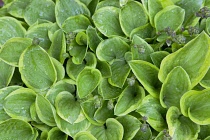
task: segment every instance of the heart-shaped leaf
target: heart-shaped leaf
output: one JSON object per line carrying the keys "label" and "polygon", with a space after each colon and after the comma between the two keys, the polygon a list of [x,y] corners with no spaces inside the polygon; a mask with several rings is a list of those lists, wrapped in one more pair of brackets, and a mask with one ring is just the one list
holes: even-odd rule
{"label": "heart-shaped leaf", "polygon": [[160,93],[160,102],[163,107],[168,108],[171,106],[175,106],[179,108],[180,106],[180,100],[183,94],[189,90],[190,90],[191,84],[189,77],[185,70],[182,67],[178,66],[171,70],[171,71],[168,75],[162,86]]}
{"label": "heart-shaped leaf", "polygon": [[[98,30],[103,34],[108,37],[115,36],[115,35],[119,36],[123,36],[123,34],[122,30],[120,26],[119,19],[119,15],[120,9],[112,6],[107,6],[102,8],[101,8],[96,11],[92,17],[94,23]],[[108,22],[111,21],[113,22]]]}
{"label": "heart-shaped leaf", "polygon": [[[175,5],[170,5],[172,6],[168,6],[163,9],[156,14],[154,18],[155,28],[156,26],[156,32],[163,31],[165,30],[163,29],[169,28],[175,31],[177,31],[181,26],[184,20],[185,14],[185,10],[181,8],[180,7]],[[165,20],[166,18],[168,22],[165,22]]]}
{"label": "heart-shaped leaf", "polygon": [[98,60],[97,63],[96,68],[100,70],[101,73],[103,78],[107,78],[112,76],[111,67],[106,61],[102,61]]}
{"label": "heart-shaped leaf", "polygon": [[74,139],[77,140],[97,140],[92,134],[87,131],[83,131],[85,132],[80,132],[75,135]]}
{"label": "heart-shaped leaf", "polygon": [[158,75],[159,69],[155,66],[148,62],[141,60],[133,60],[129,62],[129,66],[130,65],[132,71],[139,81],[150,94],[155,97],[159,97],[159,95],[161,84],[159,80],[158,79]]}
{"label": "heart-shaped leaf", "polygon": [[94,126],[94,125],[89,128],[90,130],[90,131],[94,137],[98,140],[108,140],[112,139],[117,140],[122,140],[124,132],[124,130],[122,124],[117,121],[117,120],[113,118],[108,118],[110,119],[107,119],[105,124],[102,126]]}
{"label": "heart-shaped leaf", "polygon": [[36,139],[38,135],[33,127],[28,123],[22,120],[16,119],[9,119],[1,123],[0,124],[0,135],[1,139],[8,140],[34,140]]}
{"label": "heart-shaped leaf", "polygon": [[139,106],[141,102],[145,95],[145,93],[144,89],[140,86],[139,87],[136,83],[134,86],[127,86],[123,91],[119,97],[117,101],[117,105],[116,103],[114,110],[114,114],[118,116],[123,116],[137,109]]}
{"label": "heart-shaped leaf", "polygon": [[77,83],[77,90],[79,98],[83,98],[92,92],[93,92],[93,90],[97,87],[100,82],[102,77],[100,71],[96,69],[88,67],[85,67],[79,74],[77,78],[76,85]]}
{"label": "heart-shaped leaf", "polygon": [[136,1],[131,1],[125,4],[121,9],[119,14],[120,24],[125,35],[129,37],[132,30],[140,26],[145,25],[148,21],[148,17],[146,12],[141,3]]}
{"label": "heart-shaped leaf", "polygon": [[21,74],[21,77],[24,83],[29,87],[36,90],[45,90],[52,86],[55,82],[57,78],[57,74],[54,66],[51,59],[50,58],[46,51],[39,46],[37,45],[33,45],[29,47],[28,47],[21,55],[19,63],[19,70]]}
{"label": "heart-shaped leaf", "polygon": [[158,72],[158,77],[162,83],[163,82],[164,82],[168,74],[174,67],[179,66],[180,66],[186,71],[190,78],[191,82],[191,87],[193,87],[198,84],[203,77],[204,77],[207,72],[209,68],[210,62],[208,58],[210,57],[210,50],[209,48],[210,44],[210,40],[208,35],[204,32],[203,32],[195,38],[193,39],[189,42],[182,48],[175,52],[169,55],[164,58],[161,64],[159,74]]}
{"label": "heart-shaped leaf", "polygon": [[32,121],[30,114],[30,108],[31,104],[35,102],[36,97],[36,93],[33,90],[25,88],[21,88],[12,92],[4,99],[4,103],[3,107],[7,114],[13,118],[21,119],[25,121]]}
{"label": "heart-shaped leaf", "polygon": [[0,53],[0,58],[7,63],[13,66],[18,66],[20,56],[26,48],[32,44],[32,40],[28,38],[24,38],[17,37],[13,38],[12,38],[6,41],[4,45],[2,47]]}
{"label": "heart-shaped leaf", "polygon": [[178,108],[173,106],[169,108],[166,115],[166,120],[168,125],[169,133],[173,140],[174,139],[190,139],[192,140],[197,139],[198,135],[198,133],[200,130],[200,126],[197,124],[193,122],[188,118],[182,115]]}
{"label": "heart-shaped leaf", "polygon": [[59,128],[55,127],[51,129],[48,133],[48,139],[51,140],[58,140],[56,139],[63,140],[67,140],[68,139],[68,135],[67,135],[60,130]]}

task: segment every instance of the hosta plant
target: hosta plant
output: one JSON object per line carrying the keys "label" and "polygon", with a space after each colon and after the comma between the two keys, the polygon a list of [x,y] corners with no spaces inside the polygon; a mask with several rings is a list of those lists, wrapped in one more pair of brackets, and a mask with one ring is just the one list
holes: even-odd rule
{"label": "hosta plant", "polygon": [[210,23],[210,0],[4,0],[4,6],[0,8],[0,140],[130,140],[210,140],[210,134]]}

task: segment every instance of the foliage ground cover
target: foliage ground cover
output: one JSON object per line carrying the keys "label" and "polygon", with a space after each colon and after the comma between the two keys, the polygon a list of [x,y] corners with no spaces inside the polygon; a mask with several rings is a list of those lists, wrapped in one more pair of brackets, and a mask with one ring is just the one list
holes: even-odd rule
{"label": "foliage ground cover", "polygon": [[210,36],[210,0],[4,0],[4,6],[0,8],[0,140],[6,140],[137,140],[210,140]]}

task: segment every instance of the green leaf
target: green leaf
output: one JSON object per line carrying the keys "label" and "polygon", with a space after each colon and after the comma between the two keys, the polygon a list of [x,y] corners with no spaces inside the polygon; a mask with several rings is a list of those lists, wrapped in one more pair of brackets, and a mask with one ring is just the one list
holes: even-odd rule
{"label": "green leaf", "polygon": [[63,79],[64,79],[65,75],[65,70],[63,66],[59,61],[52,57],[51,58],[51,59],[55,68],[55,69],[57,73],[57,81],[59,81]]}
{"label": "green leaf", "polygon": [[87,31],[86,29],[87,38],[87,42],[90,49],[95,52],[97,47],[102,40],[102,39],[98,34],[96,28],[91,27],[93,26],[88,26]]}
{"label": "green leaf", "polygon": [[33,39],[36,38],[38,38],[40,42],[39,45],[46,50],[48,50],[50,48],[51,44],[51,42],[48,36],[48,31],[49,27],[53,25],[52,23],[43,23],[41,24],[35,25],[30,27],[27,31],[25,35],[25,37]]}
{"label": "green leaf", "polygon": [[85,16],[81,14],[82,15],[71,16],[64,21],[62,25],[62,27],[63,31],[67,33],[72,32],[79,32],[84,31],[89,27],[87,26],[91,25],[90,20]]}
{"label": "green leaf", "polygon": [[210,69],[209,69],[203,78],[200,82],[199,84],[203,87],[205,88],[209,88],[210,86]]}
{"label": "green leaf", "polygon": [[0,45],[4,44],[8,39],[15,37],[24,37],[26,31],[25,29],[17,19],[10,17],[3,16],[5,17],[0,17],[0,36],[1,40],[0,41]]}
{"label": "green leaf", "polygon": [[111,6],[118,8],[120,8],[120,5],[119,0],[107,0],[103,1],[105,0],[101,1],[101,0],[100,1],[97,5],[96,9],[99,9],[104,7]]}
{"label": "green leaf", "polygon": [[145,25],[148,21],[148,17],[146,12],[141,3],[136,1],[131,1],[125,4],[121,9],[119,14],[120,24],[125,35],[129,37],[132,30],[140,26]]}
{"label": "green leaf", "polygon": [[190,90],[191,84],[189,77],[185,70],[182,67],[178,66],[171,70],[171,71],[167,76],[167,77],[162,86],[160,93],[160,101],[161,105],[165,108],[170,108],[168,107],[174,106],[178,108],[180,108],[180,100],[183,94],[189,90]]}
{"label": "green leaf", "polygon": [[[166,7],[162,10],[157,13],[154,18],[155,28],[156,26],[156,32],[164,31],[164,29],[169,27],[172,30],[176,31],[181,27],[184,20],[185,14],[185,10],[177,6],[173,5],[172,6],[168,6]],[[165,22],[166,20],[167,18],[167,22]]]}
{"label": "green leaf", "polygon": [[8,86],[10,87],[1,88],[0,91],[0,124],[3,120],[4,121],[10,118],[10,117],[5,111],[3,107],[4,101],[5,98],[12,92],[23,87],[19,86]]}
{"label": "green leaf", "polygon": [[10,93],[4,100],[4,102],[3,107],[6,112],[10,117],[23,120],[26,121],[32,121],[32,119],[30,115],[30,108],[31,104],[35,102],[36,97],[36,93],[33,90],[25,88],[20,88]]}
{"label": "green leaf", "polygon": [[53,35],[52,39],[52,43],[48,51],[48,54],[56,59],[62,64],[63,64],[65,59],[64,55],[66,52],[66,39],[64,34],[62,30],[60,29],[56,31]]}
{"label": "green leaf", "polygon": [[107,119],[105,124],[102,126],[93,126],[89,128],[92,135],[98,140],[108,140],[112,139],[117,140],[122,140],[124,132],[124,130],[122,124],[120,124],[117,120],[113,118],[108,118],[110,119]]}
{"label": "green leaf", "polygon": [[120,122],[122,125],[124,129],[124,133],[123,138],[122,140],[129,140],[133,139],[136,134],[140,128],[141,122],[136,118],[130,115],[124,115],[126,116],[117,117],[116,120]]}
{"label": "green leaf", "polygon": [[192,90],[188,92],[183,95],[180,101],[181,111],[183,115],[188,116],[194,122],[200,125],[205,125],[210,124],[210,116],[209,118],[210,111],[208,110],[209,106],[210,94],[210,89],[204,89],[206,90],[198,91],[194,91]]}
{"label": "green leaf", "polygon": [[8,64],[1,60],[0,61],[0,88],[2,88],[8,86],[11,80],[15,70],[15,67]]}
{"label": "green leaf", "polygon": [[39,94],[38,93],[36,99],[35,103],[36,111],[39,118],[42,122],[50,126],[54,126],[56,125],[54,117],[55,111],[54,107],[51,104],[46,98]]}
{"label": "green leaf", "polygon": [[74,139],[77,140],[97,140],[90,132],[86,131],[82,132],[80,132],[75,135]]}
{"label": "green leaf", "polygon": [[130,71],[130,68],[127,62],[123,60],[115,60],[111,65],[111,70],[112,76],[109,78],[108,79],[109,83],[114,86],[121,88],[123,87],[128,75],[129,75]]}
{"label": "green leaf", "polygon": [[161,63],[164,58],[168,55],[171,54],[166,51],[157,51],[152,53],[151,52],[150,56],[152,60],[153,64],[159,68],[160,68]]}
{"label": "green leaf", "polygon": [[152,138],[152,132],[148,124],[146,123],[144,123],[140,125],[140,128],[136,134],[133,138],[132,140],[151,140]]}
{"label": "green leaf", "polygon": [[152,128],[159,132],[166,128],[166,124],[165,119],[164,121],[166,111],[160,104],[159,100],[155,98],[150,95],[147,95],[143,100],[141,104],[139,106],[138,110],[136,112],[140,113],[141,115],[146,117],[147,119],[146,121],[149,123]]}
{"label": "green leaf", "polygon": [[30,124],[22,120],[16,119],[9,119],[1,123],[0,124],[0,138],[6,140],[36,140],[37,135],[35,131]]}
{"label": "green leaf", "polygon": [[116,59],[123,59],[124,55],[129,49],[129,45],[124,41],[122,39],[118,37],[112,37],[114,38],[110,38],[103,41],[99,44],[96,50],[96,54],[97,56],[100,61],[107,61],[107,62],[111,63]]}
{"label": "green leaf", "polygon": [[114,110],[114,114],[118,116],[123,116],[137,109],[139,106],[141,102],[145,95],[145,93],[144,89],[140,86],[139,87],[136,83],[134,86],[127,86],[123,91],[119,97],[115,106]]}
{"label": "green leaf", "polygon": [[112,99],[116,98],[121,94],[123,89],[113,86],[107,81],[109,80],[104,78],[100,83],[98,88],[100,93],[102,94],[100,95],[104,98],[103,99],[107,100],[108,99]]}
{"label": "green leaf", "polygon": [[77,89],[78,94],[79,98],[83,98],[89,94],[94,91],[94,90],[98,85],[100,82],[102,77],[100,71],[96,69],[88,67],[85,67],[79,74],[76,81]]}
{"label": "green leaf", "polygon": [[29,87],[36,90],[45,90],[51,87],[55,82],[57,78],[57,74],[54,66],[51,59],[50,58],[46,51],[39,46],[37,45],[33,45],[29,47],[21,54],[21,55],[19,63],[19,70],[21,74],[21,77],[24,83]]}
{"label": "green leaf", "polygon": [[96,67],[101,73],[103,78],[106,78],[111,77],[112,73],[111,71],[111,67],[106,61],[102,61],[98,60],[97,63]]}
{"label": "green leaf", "polygon": [[[120,9],[112,6],[108,6],[101,8],[96,11],[92,17],[94,23],[98,30],[104,35],[108,37],[115,36],[115,35],[119,36],[123,36],[124,35],[120,26],[119,19],[119,15]],[[111,21],[113,22],[110,22]]]}
{"label": "green leaf", "polygon": [[82,32],[77,33],[76,38],[75,36],[76,42],[80,45],[87,45],[87,36],[85,32],[81,31]]}
{"label": "green leaf", "polygon": [[146,90],[154,97],[159,97],[160,87],[161,89],[161,83],[158,79],[158,75],[159,69],[155,66],[148,62],[141,60],[133,60],[129,62],[130,67],[136,77]]}
{"label": "green leaf", "polygon": [[42,123],[40,119],[38,117],[36,110],[35,102],[31,104],[30,109],[30,114],[31,118],[34,122],[41,123]]}
{"label": "green leaf", "polygon": [[136,28],[132,30],[130,34],[130,38],[133,38],[134,35],[136,35],[144,39],[148,38],[152,38],[154,34],[154,30],[150,23],[148,23],[144,25]]}
{"label": "green leaf", "polygon": [[7,10],[8,10],[8,13],[17,18],[24,18],[24,15],[26,7],[30,4],[32,0],[16,0],[12,2],[9,6]]}
{"label": "green leaf", "polygon": [[28,25],[31,25],[35,23],[38,19],[42,19],[47,20],[53,22],[55,22],[55,3],[53,1],[49,0],[36,1],[32,0],[29,5],[28,5],[24,11],[24,19]]}
{"label": "green leaf", "polygon": [[68,135],[67,135],[60,130],[59,128],[55,127],[51,129],[48,133],[48,139],[51,140],[59,140],[57,139],[62,140],[67,140],[68,139]]}
{"label": "green leaf", "polygon": [[32,44],[32,40],[28,38],[25,38],[16,37],[12,38],[6,41],[4,45],[2,47],[0,51],[0,58],[7,63],[13,66],[18,66],[20,56],[26,48]]}
{"label": "green leaf", "polygon": [[52,127],[47,125],[43,123],[39,123],[32,121],[31,124],[33,126],[39,130],[46,132],[49,132],[52,128]]}
{"label": "green leaf", "polygon": [[178,108],[173,106],[169,108],[166,115],[166,120],[168,125],[169,133],[173,140],[174,139],[184,139],[197,140],[198,134],[200,130],[200,126],[197,124],[193,122],[188,118],[182,115]]}
{"label": "green leaf", "polygon": [[62,91],[64,92],[60,92],[57,96],[55,102],[56,111],[59,116],[66,121],[72,124],[76,121],[78,120],[76,119],[80,119],[81,116],[82,118],[83,113],[82,115],[81,110],[80,103],[78,102],[76,97],[67,91]]}
{"label": "green leaf", "polygon": [[152,62],[150,55],[150,54],[154,52],[153,48],[144,40],[138,36],[136,35],[134,35],[132,41],[133,46],[131,47],[131,51],[133,56],[133,60],[143,60],[148,62]]}
{"label": "green leaf", "polygon": [[73,80],[69,79],[64,79],[59,81],[51,87],[48,91],[45,97],[45,98],[49,100],[50,103],[54,106],[55,106],[55,100],[57,95],[61,92],[66,91],[72,93],[76,92],[75,91],[75,82]]}
{"label": "green leaf", "polygon": [[61,118],[56,114],[55,116],[55,120],[58,128],[63,132],[68,135],[72,137],[74,137],[78,132],[85,131],[89,128],[90,124],[90,122],[86,119],[80,122],[72,124],[68,122],[67,122]]}
{"label": "green leaf", "polygon": [[106,101],[101,101],[103,102],[101,106],[102,107],[99,107],[96,111],[94,115],[94,119],[98,122],[102,124],[105,123],[108,118],[114,118],[114,108],[110,108],[108,107],[109,101],[105,100]]}
{"label": "green leaf", "polygon": [[204,32],[203,32],[195,38],[193,39],[184,46],[184,47],[169,55],[164,58],[161,64],[159,74],[158,72],[158,77],[162,83],[163,82],[164,82],[168,74],[174,67],[179,66],[180,66],[186,71],[190,78],[191,82],[191,88],[198,84],[203,77],[204,77],[207,72],[209,68],[210,62],[208,58],[210,57],[210,50],[209,48],[210,44],[210,40],[208,35]]}
{"label": "green leaf", "polygon": [[79,15],[79,14],[83,14],[89,16],[90,16],[90,12],[86,6],[86,5],[81,2],[77,0],[57,0],[56,3],[55,8],[55,12],[56,20],[57,24],[61,27],[64,21],[68,18],[72,16]]}

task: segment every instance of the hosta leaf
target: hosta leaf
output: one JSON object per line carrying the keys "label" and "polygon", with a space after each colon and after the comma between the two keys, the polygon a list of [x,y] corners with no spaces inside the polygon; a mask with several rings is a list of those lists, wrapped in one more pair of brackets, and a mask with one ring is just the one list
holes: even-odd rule
{"label": "hosta leaf", "polygon": [[72,124],[80,117],[81,111],[80,103],[77,101],[76,97],[67,91],[62,91],[64,92],[60,92],[57,96],[55,102],[56,111],[59,116],[66,121]]}
{"label": "hosta leaf", "polygon": [[122,93],[122,89],[111,85],[108,81],[108,79],[102,79],[102,80],[99,85],[99,92],[101,93],[101,97],[102,95],[103,99],[107,100],[105,99],[112,99],[116,98]]}
{"label": "hosta leaf", "polygon": [[130,68],[127,62],[123,60],[115,60],[111,65],[111,70],[112,76],[109,78],[108,79],[109,83],[114,86],[121,88],[122,88],[126,80],[126,79],[130,72]]}
{"label": "hosta leaf", "polygon": [[120,8],[120,5],[119,0],[106,0],[104,1],[100,1],[97,6],[96,8],[99,9],[104,7],[111,6],[118,8]]}
{"label": "hosta leaf", "polygon": [[[184,20],[185,14],[185,10],[177,6],[173,5],[172,6],[168,6],[166,7],[162,10],[157,13],[154,18],[155,28],[156,26],[156,32],[163,31],[164,31],[164,29],[169,27],[171,29],[176,31],[177,30],[180,28]],[[165,22],[166,18],[168,21],[169,22]]]}
{"label": "hosta leaf", "polygon": [[143,25],[132,30],[132,32],[130,34],[130,38],[133,38],[134,35],[136,35],[144,39],[148,38],[152,38],[153,34],[154,34],[154,30],[150,23],[146,23],[148,24]]}
{"label": "hosta leaf", "polygon": [[90,16],[90,12],[86,6],[86,5],[81,2],[77,0],[58,0],[56,1],[55,12],[56,20],[57,24],[61,27],[61,26],[66,19],[72,16],[79,15],[79,14],[83,14],[89,16]]}
{"label": "hosta leaf", "polygon": [[33,90],[25,88],[20,88],[10,93],[4,100],[4,102],[3,107],[7,114],[13,118],[21,119],[27,121],[32,121],[32,119],[30,115],[30,108],[31,104],[35,102],[36,97],[36,93]]}
{"label": "hosta leaf", "polygon": [[[96,11],[92,17],[94,23],[98,30],[103,34],[108,37],[115,36],[115,35],[122,36],[123,36],[123,34],[122,30],[120,26],[119,19],[119,15],[120,9],[112,6],[107,6],[102,8],[101,8]],[[113,22],[108,22],[111,21]]]}
{"label": "hosta leaf", "polygon": [[36,99],[35,103],[36,111],[39,118],[42,122],[50,126],[54,126],[56,125],[54,117],[55,111],[54,107],[51,104],[46,98],[39,94],[38,93]]}
{"label": "hosta leaf", "polygon": [[36,110],[35,102],[31,104],[30,109],[30,114],[31,118],[34,122],[41,123],[42,123],[40,119],[38,117]]}
{"label": "hosta leaf", "polygon": [[62,30],[60,29],[61,30],[57,30],[53,35],[52,39],[52,43],[48,51],[49,55],[53,57],[63,64],[65,59],[64,55],[66,52],[66,43],[65,36]]}
{"label": "hosta leaf", "polygon": [[55,106],[55,100],[57,95],[61,92],[66,91],[72,93],[76,92],[75,91],[75,82],[73,80],[69,79],[64,79],[59,81],[49,89],[45,97],[49,100],[51,104]]}
{"label": "hosta leaf", "polygon": [[184,139],[197,140],[198,134],[198,133],[200,130],[200,126],[197,124],[193,122],[188,118],[182,115],[178,108],[173,106],[169,108],[166,115],[166,120],[168,125],[169,131],[169,133],[173,140],[174,139]]}
{"label": "hosta leaf", "polygon": [[155,98],[150,95],[147,95],[143,100],[141,104],[140,104],[138,109],[137,112],[141,114],[141,115],[146,117],[147,118],[147,122],[149,123],[151,127],[155,129],[155,130],[159,132],[166,128],[166,123],[164,119],[164,118],[166,111],[160,104],[159,100]]}
{"label": "hosta leaf", "polygon": [[40,42],[39,45],[46,50],[48,50],[50,48],[51,44],[51,42],[48,36],[48,31],[49,27],[53,24],[51,23],[43,23],[41,24],[35,25],[30,27],[27,31],[25,35],[25,37],[33,39],[36,38],[38,38]]}
{"label": "hosta leaf", "polygon": [[208,108],[210,108],[209,104],[210,96],[210,90],[208,89],[206,89],[202,91],[193,91],[193,90],[188,92],[183,95],[180,102],[181,110],[183,114],[183,115],[188,116],[194,122],[201,125],[205,125],[210,124],[210,120],[209,116],[210,112]]}
{"label": "hosta leaf", "polygon": [[101,42],[98,46],[96,50],[96,54],[99,60],[102,61],[106,61],[111,63],[113,60],[117,59],[121,59],[123,58],[125,53],[129,50],[129,45],[124,41],[120,38],[118,37],[112,37],[114,38],[110,38]]}
{"label": "hosta leaf", "polygon": [[122,140],[124,132],[124,130],[122,124],[120,124],[117,120],[113,118],[108,118],[110,119],[107,119],[105,124],[102,126],[93,126],[89,128],[90,130],[90,131],[94,137],[98,140],[108,140],[112,139],[117,140]]}
{"label": "hosta leaf", "polygon": [[[56,36],[60,33],[61,33],[61,32],[57,30],[60,30],[60,28],[57,23],[54,23],[49,27],[48,32],[49,39],[53,42],[53,38],[55,37],[53,37],[55,32],[58,31],[59,33],[56,33],[58,34],[54,36]],[[61,36],[60,35],[60,37],[61,37]],[[60,40],[60,39],[59,38],[59,40]]]}
{"label": "hosta leaf", "polygon": [[145,10],[140,2],[135,1],[131,1],[125,4],[121,9],[119,14],[120,24],[125,35],[129,37],[132,30],[140,26],[145,25],[148,21],[148,17]]}
{"label": "hosta leaf", "polygon": [[52,57],[51,58],[51,59],[55,68],[57,75],[57,81],[58,81],[62,80],[65,76],[65,70],[63,66],[59,61]]}
{"label": "hosta leaf", "polygon": [[62,27],[63,31],[67,33],[72,32],[77,32],[84,31],[88,28],[89,24],[90,26],[91,24],[88,18],[85,16],[81,14],[82,15],[71,16],[65,20],[63,24],[62,23]]}
{"label": "hosta leaf", "polygon": [[96,69],[88,67],[87,67],[83,69],[79,74],[76,81],[77,86],[77,90],[79,98],[83,98],[92,92],[93,92],[93,90],[97,87],[100,82],[102,77],[100,71]]}
{"label": "hosta leaf", "polygon": [[72,137],[74,137],[78,132],[85,131],[89,128],[90,124],[90,122],[86,119],[80,122],[72,124],[68,122],[67,122],[61,118],[56,114],[55,116],[55,120],[58,128],[63,132]]}
{"label": "hosta leaf", "polygon": [[31,124],[33,126],[39,130],[40,130],[44,132],[49,132],[52,128],[52,127],[47,125],[43,123],[39,123],[32,121]]}
{"label": "hosta leaf", "polygon": [[51,129],[48,133],[48,139],[51,140],[59,140],[57,139],[62,140],[67,140],[68,139],[68,135],[67,135],[60,130],[59,128],[55,127]]}
{"label": "hosta leaf", "polygon": [[159,69],[150,63],[145,61],[139,60],[133,60],[129,62],[130,67],[134,74],[137,78],[139,81],[150,94],[154,97],[159,97],[159,95],[161,84],[159,80],[158,79],[158,73]]}
{"label": "hosta leaf", "polygon": [[20,18],[24,18],[24,15],[26,7],[30,4],[32,0],[16,0],[12,2],[9,6],[7,10],[8,10],[8,13],[15,17]]}
{"label": "hosta leaf", "polygon": [[111,71],[111,67],[106,61],[102,61],[98,60],[97,63],[96,68],[100,70],[101,73],[103,78],[106,78],[111,77],[112,73]]}
{"label": "hosta leaf", "polygon": [[0,36],[1,40],[0,41],[0,45],[4,44],[8,39],[15,37],[24,37],[26,31],[25,29],[17,19],[10,17],[3,16],[5,17],[0,17]]}
{"label": "hosta leaf", "polygon": [[90,132],[86,131],[82,132],[80,132],[75,135],[74,139],[77,140],[97,140]]}
{"label": "hosta leaf", "polygon": [[199,84],[203,87],[205,88],[209,88],[210,86],[210,69],[209,69],[203,78],[200,82]]}
{"label": "hosta leaf", "polygon": [[124,115],[126,116],[117,117],[116,120],[120,122],[122,125],[124,129],[124,133],[123,138],[122,140],[129,140],[133,139],[133,138],[136,134],[140,128],[141,122],[136,118],[130,115]]}
{"label": "hosta leaf", "polygon": [[133,56],[133,60],[142,60],[150,62],[152,62],[150,56],[150,54],[154,52],[153,48],[144,40],[138,36],[136,35],[134,35],[133,38],[132,42],[133,46],[131,47],[131,51]]}
{"label": "hosta leaf", "polygon": [[207,18],[206,21],[206,28],[205,26],[206,30],[206,31],[209,35],[210,33],[210,18]]}
{"label": "hosta leaf", "polygon": [[140,128],[136,134],[133,138],[132,140],[151,140],[152,138],[152,133],[151,129],[147,123],[144,123],[140,125]]}
{"label": "hosta leaf", "polygon": [[145,95],[145,92],[143,88],[142,87],[135,84],[134,86],[127,86],[123,91],[119,97],[116,105],[115,106],[114,110],[114,114],[118,116],[123,116],[137,109],[139,106],[141,102]]}
{"label": "hosta leaf", "polygon": [[98,122],[103,124],[104,123],[105,123],[108,118],[113,118],[114,116],[114,108],[109,108],[108,106],[109,102],[107,100],[103,102],[101,107],[99,107],[96,111],[94,115],[94,119]]}
{"label": "hosta leaf", "polygon": [[102,39],[98,34],[96,28],[91,27],[93,26],[88,26],[87,31],[86,29],[87,39],[88,45],[91,50],[95,52],[98,45],[102,40]]}
{"label": "hosta leaf", "polygon": [[86,101],[81,103],[80,105],[85,116],[89,122],[95,125],[102,125],[102,124],[96,121],[94,117],[94,115],[96,111],[98,108],[96,106],[96,101],[93,99],[88,99],[90,100],[86,100]]}
{"label": "hosta leaf", "polygon": [[9,119],[1,123],[0,124],[0,135],[1,139],[8,140],[36,140],[37,135],[35,131],[30,124],[22,120],[16,119]]}
{"label": "hosta leaf", "polygon": [[166,51],[158,51],[151,53],[150,56],[154,65],[156,65],[159,69],[160,67],[160,65],[162,61],[166,56],[170,54],[171,53],[169,53]]}
{"label": "hosta leaf", "polygon": [[37,21],[37,19],[43,19],[48,20],[52,22],[55,22],[55,4],[54,2],[50,0],[46,0],[38,1],[34,0],[36,1],[31,1],[29,5],[26,8],[24,12],[24,20],[25,20],[27,24],[31,25]]}
{"label": "hosta leaf", "polygon": [[0,91],[0,124],[3,120],[4,121],[10,118],[10,117],[5,111],[3,107],[4,99],[12,92],[23,87],[19,86],[8,86],[10,87],[1,88]]}
{"label": "hosta leaf", "polygon": [[175,106],[179,108],[180,106],[180,100],[183,94],[189,90],[190,90],[191,84],[189,77],[185,70],[182,67],[178,66],[171,70],[171,71],[168,75],[162,86],[160,94],[160,102],[163,107],[168,108],[171,106]]}
{"label": "hosta leaf", "polygon": [[179,66],[180,66],[186,71],[190,78],[191,82],[191,87],[193,87],[198,84],[203,77],[204,77],[207,72],[209,68],[210,62],[208,58],[210,57],[210,53],[209,48],[210,44],[210,40],[208,36],[205,32],[203,32],[195,38],[193,39],[184,46],[184,47],[169,55],[164,58],[161,64],[159,74],[158,72],[158,77],[162,83],[163,82],[164,82],[168,74],[174,67]]}
{"label": "hosta leaf", "polygon": [[11,80],[15,70],[15,67],[8,64],[1,60],[0,61],[0,88],[2,88],[8,86]]}
{"label": "hosta leaf", "polygon": [[2,47],[0,51],[0,58],[7,63],[13,66],[18,66],[20,56],[26,48],[32,44],[32,40],[28,38],[25,38],[16,37],[12,38],[6,41],[4,45]]}
{"label": "hosta leaf", "polygon": [[19,70],[21,74],[21,77],[24,83],[29,87],[33,89],[40,90],[45,90],[52,86],[55,82],[57,78],[57,74],[54,66],[49,56],[45,51],[44,49],[37,45],[31,45],[33,46],[28,47],[21,55],[19,63]]}
{"label": "hosta leaf", "polygon": [[85,32],[83,31],[82,31],[78,33],[77,34],[75,38],[76,42],[80,45],[87,45],[87,36]]}

